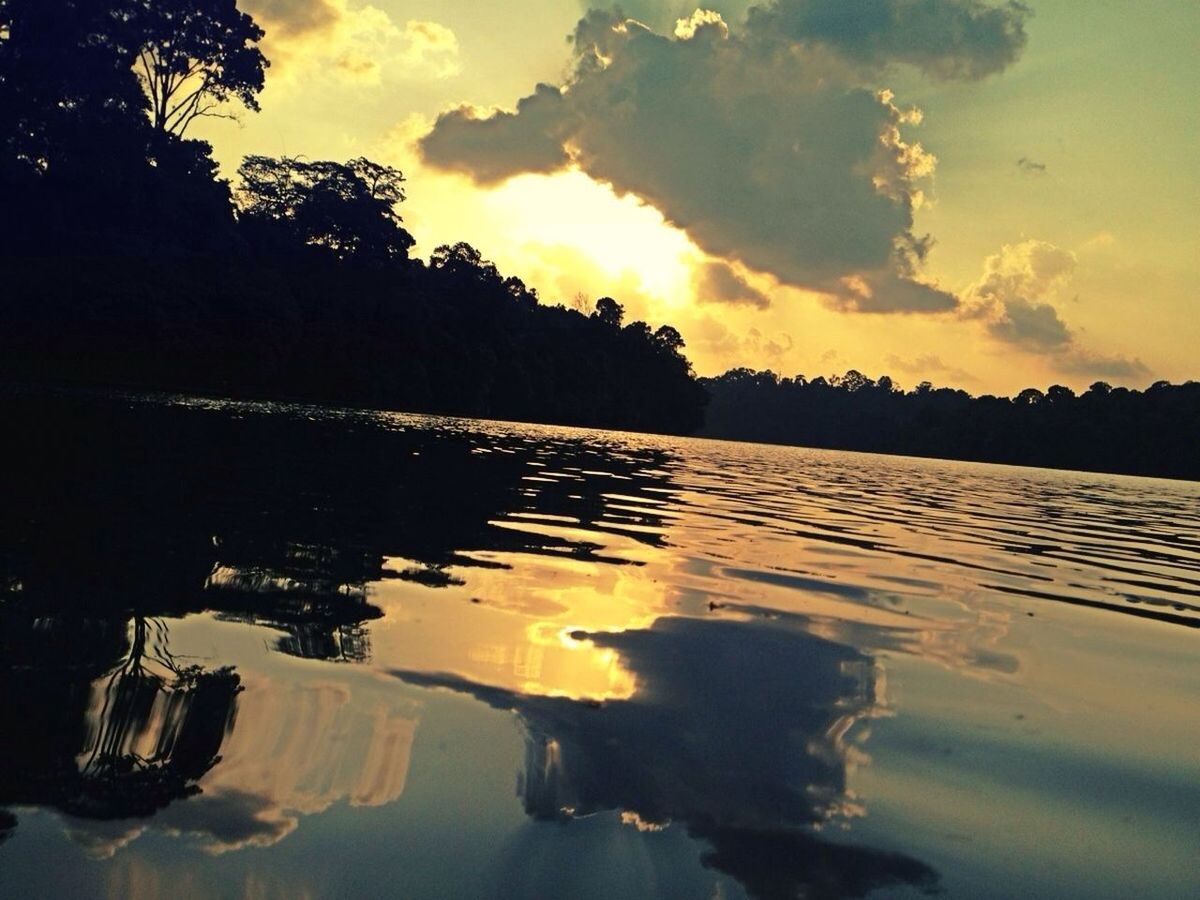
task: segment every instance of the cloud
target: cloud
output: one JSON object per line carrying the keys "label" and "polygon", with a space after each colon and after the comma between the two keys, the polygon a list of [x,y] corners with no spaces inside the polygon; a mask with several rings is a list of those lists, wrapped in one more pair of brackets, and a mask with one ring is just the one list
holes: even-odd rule
{"label": "cloud", "polygon": [[[913,233],[913,217],[937,161],[904,133],[922,118],[917,110],[900,108],[877,82],[881,67],[905,62],[941,78],[974,78],[1002,68],[1021,51],[1023,10],[1013,5],[995,7],[964,0],[928,0],[870,4],[886,9],[888,30],[868,22],[862,35],[837,32],[830,3],[778,2],[755,8],[739,30],[711,11],[679,21],[673,35],[661,34],[617,12],[589,11],[573,34],[574,67],[564,86],[540,85],[511,111],[482,111],[468,106],[443,113],[420,146],[426,164],[465,173],[484,185],[524,172],[550,172],[570,166],[651,204],[709,254],[776,276],[782,283],[826,294],[839,309],[868,312],[933,312],[955,308],[958,298],[923,279],[921,272],[931,240]],[[929,14],[927,6],[949,17],[949,24]]]}
{"label": "cloud", "polygon": [[1072,341],[1072,335],[1054,307],[1047,303],[1031,303],[1019,298],[1013,298],[1005,303],[1000,317],[988,323],[988,329],[992,336],[1003,341],[1035,350],[1051,350],[1063,347]]}
{"label": "cloud", "polygon": [[569,131],[562,126],[567,101],[557,88],[541,83],[533,94],[519,101],[516,112],[486,111],[467,105],[442,113],[431,131],[418,143],[425,162],[441,168],[466,174],[480,184],[493,184],[523,173],[546,173],[565,168],[571,158],[562,144]]}
{"label": "cloud", "polygon": [[1046,173],[1047,167],[1044,163],[1037,162],[1027,157],[1021,157],[1016,164],[1023,174],[1036,176],[1037,175],[1042,175]]}
{"label": "cloud", "polygon": [[1097,353],[1081,346],[1077,334],[1063,319],[1057,306],[1061,293],[1075,272],[1078,260],[1075,254],[1043,241],[1027,240],[1016,244],[1003,246],[1000,252],[986,258],[982,277],[967,290],[962,316],[981,320],[990,336],[1005,344],[1046,356],[1052,368],[1062,373],[1127,378],[1150,375],[1150,369],[1139,359]]}
{"label": "cloud", "polygon": [[991,5],[976,0],[778,0],[750,9],[749,24],[752,30],[786,36],[801,45],[825,47],[867,66],[910,65],[939,80],[976,80],[1002,71],[1017,60],[1026,43],[1024,24],[1030,9],[1018,1]]}
{"label": "cloud", "polygon": [[968,372],[945,362],[939,356],[932,354],[924,354],[911,359],[907,359],[891,353],[886,359],[886,364],[895,371],[923,379],[933,375],[939,375],[954,382],[963,383],[974,382],[978,380]]}
{"label": "cloud", "polygon": [[264,50],[273,63],[272,76],[292,80],[306,73],[332,74],[344,81],[372,85],[381,84],[385,75],[418,80],[436,80],[450,77],[461,71],[457,36],[447,27],[434,22],[411,20],[402,28],[383,10],[370,5],[351,6],[348,0],[244,0],[245,8],[265,30]]}
{"label": "cloud", "polygon": [[983,276],[968,290],[964,316],[984,319],[989,333],[998,340],[1033,351],[1044,352],[1066,348],[1074,338],[1051,301],[1070,278],[1076,266],[1076,255],[1045,242],[1028,240],[1017,244],[1003,246],[1000,252],[985,259]]}
{"label": "cloud", "polygon": [[243,0],[243,8],[266,30],[268,42],[278,38],[288,39],[316,32],[330,31],[344,14],[344,8],[334,0]]}
{"label": "cloud", "polygon": [[705,315],[693,324],[687,331],[689,344],[705,356],[725,360],[739,360],[742,364],[775,369],[787,366],[787,358],[793,351],[795,343],[791,335],[782,331],[774,337],[766,337],[759,328],[750,328],[742,337],[713,317]]}
{"label": "cloud", "polygon": [[759,309],[769,308],[771,302],[768,296],[753,286],[729,264],[723,261],[710,261],[698,267],[695,273],[694,285],[700,302],[749,305]]}
{"label": "cloud", "polygon": [[459,58],[459,45],[455,33],[447,27],[435,22],[411,20],[406,23],[403,39],[406,45],[399,58],[402,67],[409,73],[421,73],[425,77],[441,79],[456,75],[461,69]]}
{"label": "cloud", "polygon": [[672,824],[711,846],[701,861],[738,879],[753,897],[864,896],[873,890],[909,885],[931,891],[937,887],[938,873],[918,860],[872,849],[826,843],[813,827],[863,814],[849,787],[849,774],[862,756],[855,724],[879,713],[878,671],[872,659],[849,646],[805,633],[791,621],[720,621],[662,617],[647,629],[613,633],[575,633],[572,638],[618,653],[638,682],[634,696],[589,707],[564,697],[530,696],[472,682],[459,676],[398,670],[392,673],[412,685],[453,690],[520,717],[526,736],[525,764],[518,789],[527,814],[540,820],[567,820],[608,812],[640,830]]}
{"label": "cloud", "polygon": [[207,852],[214,855],[250,846],[263,847],[272,845],[293,831],[298,823],[298,819],[275,808],[264,798],[236,791],[226,791],[213,794],[204,794],[174,803],[159,811],[147,822],[132,823],[127,820],[96,820],[68,818],[66,832],[92,859],[109,859],[148,830],[176,837],[185,835],[191,837]]}
{"label": "cloud", "polygon": [[1152,370],[1138,358],[1131,359],[1120,355],[1104,355],[1082,350],[1074,350],[1055,359],[1053,363],[1055,369],[1064,374],[1071,374],[1128,379],[1137,378],[1147,378],[1152,375]]}

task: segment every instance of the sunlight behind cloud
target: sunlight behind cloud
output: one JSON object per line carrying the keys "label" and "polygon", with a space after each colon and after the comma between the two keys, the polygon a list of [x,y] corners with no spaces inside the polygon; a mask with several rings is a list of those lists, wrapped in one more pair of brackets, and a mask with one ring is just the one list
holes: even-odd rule
{"label": "sunlight behind cloud", "polygon": [[524,243],[573,245],[593,261],[599,268],[614,276],[631,269],[637,273],[644,289],[670,306],[683,304],[688,297],[692,262],[699,253],[683,232],[667,224],[659,212],[628,195],[619,198],[610,187],[598,184],[579,171],[570,171],[551,175],[531,175],[515,178],[488,192],[487,201],[499,214],[511,215],[516,211],[510,236]]}

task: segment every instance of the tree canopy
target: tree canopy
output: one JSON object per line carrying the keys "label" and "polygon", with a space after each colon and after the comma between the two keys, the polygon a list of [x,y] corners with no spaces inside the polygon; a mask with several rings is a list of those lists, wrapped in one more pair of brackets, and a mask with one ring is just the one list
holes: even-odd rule
{"label": "tree canopy", "polygon": [[156,129],[182,136],[194,120],[202,116],[229,115],[221,110],[228,101],[236,101],[249,110],[258,111],[257,95],[264,87],[265,70],[270,64],[256,45],[265,34],[250,16],[237,9],[235,0],[127,0],[118,6],[117,17],[125,18],[137,50],[135,69],[149,99],[151,122]]}
{"label": "tree canopy", "polygon": [[1062,385],[1021,390],[1015,397],[972,396],[966,392],[922,382],[906,393],[887,375],[874,380],[855,370],[830,378],[781,377],[774,372],[733,369],[718,377],[700,379],[711,397],[703,433],[716,437],[820,447],[1041,466],[1193,478],[1200,477],[1200,381],[1174,385],[1162,381],[1141,392],[1096,382],[1081,396]]}
{"label": "tree canopy", "polygon": [[405,259],[414,242],[404,227],[395,206],[405,198],[402,186],[405,179],[399,170],[361,157],[342,163],[327,161],[306,162],[296,158],[248,156],[238,170],[240,182],[236,193],[241,217],[249,223],[272,226],[287,240],[324,248],[340,259],[392,261]]}

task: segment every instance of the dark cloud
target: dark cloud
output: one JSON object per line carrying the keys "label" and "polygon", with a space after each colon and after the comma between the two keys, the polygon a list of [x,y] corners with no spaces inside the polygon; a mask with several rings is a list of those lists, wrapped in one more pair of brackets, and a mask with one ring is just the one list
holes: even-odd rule
{"label": "dark cloud", "polygon": [[266,30],[268,40],[279,36],[295,37],[328,30],[334,27],[343,15],[343,10],[326,0],[243,0],[242,7]]}
{"label": "dark cloud", "polygon": [[697,270],[696,288],[700,302],[705,302],[752,306],[762,310],[769,307],[771,302],[768,296],[751,285],[727,263],[723,261],[712,261],[705,264]]}
{"label": "dark cloud", "polygon": [[1044,163],[1037,162],[1026,157],[1021,157],[1017,162],[1017,166],[1024,174],[1033,175],[1038,175],[1045,174],[1047,167]]}
{"label": "dark cloud", "polygon": [[1048,351],[1060,349],[1071,343],[1072,335],[1056,309],[1051,304],[1030,302],[1021,298],[1010,298],[1004,303],[999,316],[987,324],[987,329],[992,336],[1002,341],[1037,351]]}
{"label": "dark cloud", "polygon": [[1107,356],[1079,350],[1056,357],[1053,363],[1056,370],[1065,374],[1073,374],[1124,379],[1150,378],[1153,373],[1139,358],[1132,359],[1122,356]]}
{"label": "dark cloud", "polygon": [[421,152],[426,162],[437,167],[470,175],[476,181],[483,184],[494,183],[525,172],[544,173],[564,168],[571,160],[562,142],[569,133],[567,104],[558,88],[541,83],[533,94],[520,100],[515,113],[499,111],[484,115],[474,108],[466,106],[443,113],[438,118],[434,128],[421,142]]}
{"label": "dark cloud", "polygon": [[914,66],[934,78],[975,80],[1000,72],[1016,61],[1026,43],[1024,25],[1030,9],[1017,1],[992,5],[975,0],[778,0],[750,9],[749,28],[760,33],[783,36],[803,45],[823,46],[866,66],[882,66],[899,63]]}
{"label": "dark cloud", "polygon": [[[668,37],[616,12],[589,11],[573,35],[574,71],[562,89],[543,85],[519,103],[516,112],[449,111],[420,143],[425,160],[431,165],[464,172],[487,184],[521,172],[549,172],[573,163],[594,178],[651,203],[712,256],[738,260],[791,285],[825,293],[842,309],[876,312],[948,310],[958,305],[955,295],[924,282],[919,273],[929,241],[912,233],[914,211],[922,201],[921,181],[932,173],[935,159],[903,135],[920,120],[919,112],[898,108],[877,84],[880,65],[908,63],[940,77],[974,78],[1002,68],[1021,50],[1023,9],[955,0],[866,4],[850,19],[863,18],[859,37],[836,30],[830,3],[778,2],[756,8],[741,30],[731,30],[716,13],[696,13]],[[875,7],[886,8],[887,29],[869,14]]]}

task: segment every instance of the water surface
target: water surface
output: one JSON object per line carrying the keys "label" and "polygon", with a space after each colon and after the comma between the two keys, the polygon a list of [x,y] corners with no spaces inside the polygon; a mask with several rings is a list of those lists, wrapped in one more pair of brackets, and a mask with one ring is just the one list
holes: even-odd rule
{"label": "water surface", "polygon": [[0,398],[7,429],[0,521],[0,895],[18,897],[796,897],[923,896],[1195,897],[1200,894],[1200,484],[476,421],[190,399],[8,393]]}

